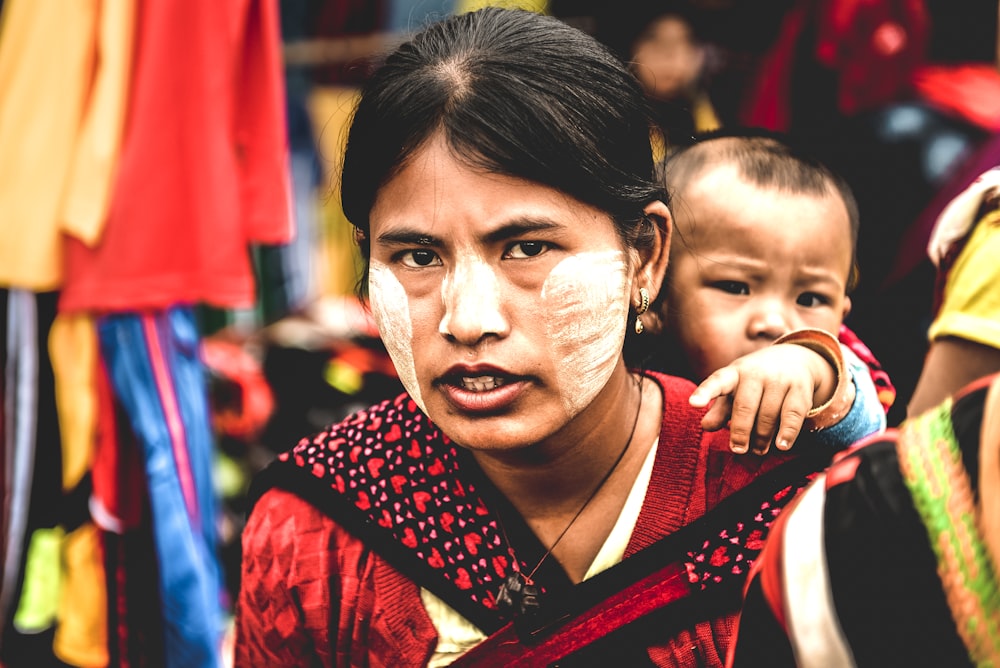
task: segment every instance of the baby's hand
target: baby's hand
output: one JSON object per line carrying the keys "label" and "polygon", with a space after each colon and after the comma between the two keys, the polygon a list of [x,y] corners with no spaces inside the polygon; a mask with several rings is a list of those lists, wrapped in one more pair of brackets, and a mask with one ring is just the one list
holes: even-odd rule
{"label": "baby's hand", "polygon": [[823,356],[804,346],[791,343],[780,343],[751,353],[714,372],[698,386],[689,399],[691,406],[703,407],[716,400],[703,418],[701,426],[710,432],[725,427],[728,417],[730,433],[730,448],[735,453],[742,454],[750,450],[759,455],[767,454],[772,441],[780,451],[789,449],[797,437],[810,410],[831,398],[837,383],[837,372]]}

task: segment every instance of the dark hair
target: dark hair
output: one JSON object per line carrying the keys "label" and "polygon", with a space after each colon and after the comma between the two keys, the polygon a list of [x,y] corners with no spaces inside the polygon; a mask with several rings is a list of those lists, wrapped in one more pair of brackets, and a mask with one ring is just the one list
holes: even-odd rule
{"label": "dark hair", "polygon": [[797,145],[790,139],[776,133],[748,128],[734,128],[704,134],[693,144],[671,154],[660,166],[661,180],[668,185],[672,197],[681,191],[709,165],[733,164],[745,180],[761,187],[784,190],[792,193],[824,196],[830,193],[841,198],[847,210],[850,228],[852,255],[851,269],[847,285],[849,291],[855,289],[858,278],[856,250],[860,217],[857,202],[849,185],[843,178],[805,148]]}
{"label": "dark hair", "polygon": [[625,244],[642,246],[643,207],[654,199],[666,200],[665,189],[654,173],[650,133],[655,131],[640,85],[620,60],[594,38],[556,18],[526,11],[490,7],[473,12],[455,15],[428,26],[389,55],[363,87],[348,136],[341,183],[341,201],[346,216],[356,228],[363,255],[367,260],[369,215],[378,191],[433,135],[441,134],[456,157],[473,167],[525,179],[554,188],[610,214]]}

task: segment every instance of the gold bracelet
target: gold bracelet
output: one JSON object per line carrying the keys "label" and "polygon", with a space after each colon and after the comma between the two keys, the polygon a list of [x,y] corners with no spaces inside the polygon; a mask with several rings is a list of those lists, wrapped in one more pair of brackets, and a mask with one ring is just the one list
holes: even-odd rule
{"label": "gold bracelet", "polygon": [[822,405],[812,408],[806,415],[804,426],[808,431],[813,432],[828,428],[836,424],[849,412],[854,400],[853,385],[849,381],[842,350],[836,337],[825,330],[810,328],[790,332],[776,339],[773,345],[784,343],[791,343],[803,346],[815,352],[825,359],[835,370],[837,376],[835,389],[831,397]]}

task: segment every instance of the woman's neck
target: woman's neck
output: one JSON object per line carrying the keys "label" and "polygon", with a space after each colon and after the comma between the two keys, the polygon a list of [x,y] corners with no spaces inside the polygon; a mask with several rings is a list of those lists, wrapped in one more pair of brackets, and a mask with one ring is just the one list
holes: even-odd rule
{"label": "woman's neck", "polygon": [[581,579],[613,527],[649,450],[658,436],[662,420],[662,394],[658,385],[649,378],[639,384],[629,373],[616,394],[618,399],[611,407],[591,406],[588,410],[598,409],[604,411],[600,420],[584,434],[570,433],[581,430],[565,429],[551,439],[513,457],[508,453],[502,457],[480,452],[474,453],[479,465],[497,489],[506,497],[545,547],[551,546],[569,525],[574,524],[553,552],[574,582]]}

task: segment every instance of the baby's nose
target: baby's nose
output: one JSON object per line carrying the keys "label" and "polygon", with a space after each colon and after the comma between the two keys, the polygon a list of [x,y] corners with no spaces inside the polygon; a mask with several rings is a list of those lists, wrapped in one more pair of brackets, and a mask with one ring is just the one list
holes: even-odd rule
{"label": "baby's nose", "polygon": [[754,314],[749,324],[749,334],[751,338],[760,338],[775,339],[792,330],[792,319],[782,305],[770,303],[762,305]]}

